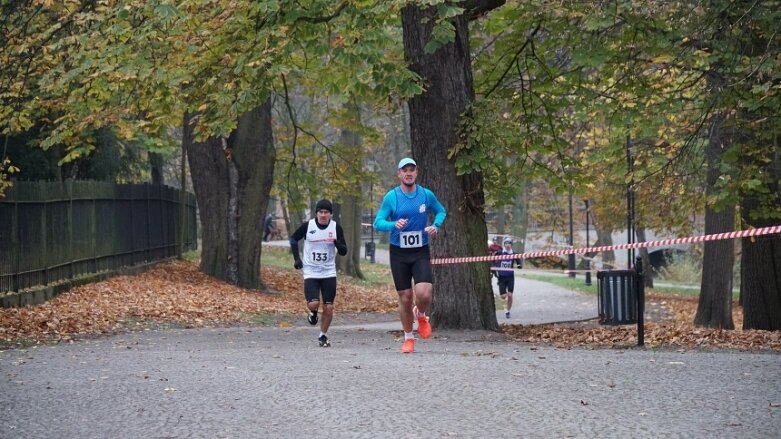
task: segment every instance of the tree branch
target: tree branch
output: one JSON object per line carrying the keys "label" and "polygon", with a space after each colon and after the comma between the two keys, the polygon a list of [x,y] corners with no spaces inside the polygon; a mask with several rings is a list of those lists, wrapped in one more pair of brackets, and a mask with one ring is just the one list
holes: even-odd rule
{"label": "tree branch", "polygon": [[519,48],[514,55],[512,59],[508,63],[507,67],[491,88],[491,89],[486,92],[485,97],[490,96],[501,84],[509,72],[515,64],[515,62],[523,51],[524,51],[529,44],[533,44],[533,40],[536,35],[541,28],[541,24],[538,24],[523,44]]}
{"label": "tree branch", "polygon": [[320,16],[309,17],[307,16],[299,17],[295,20],[300,23],[301,21],[310,23],[315,24],[328,22],[339,16],[346,7],[348,3],[347,1],[342,1],[337,7],[335,11],[331,14],[326,16]]}
{"label": "tree branch", "polygon": [[469,21],[474,21],[492,10],[504,5],[507,0],[467,0],[460,3],[460,6],[464,8],[467,17]]}

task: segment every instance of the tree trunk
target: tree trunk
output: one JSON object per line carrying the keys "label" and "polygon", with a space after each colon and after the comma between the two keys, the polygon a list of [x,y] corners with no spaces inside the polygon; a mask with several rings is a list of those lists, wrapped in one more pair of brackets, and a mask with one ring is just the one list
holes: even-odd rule
{"label": "tree trunk", "polygon": [[[704,243],[702,278],[698,307],[694,320],[695,326],[729,329],[735,329],[732,317],[732,285],[734,261],[734,240],[709,241]],[[732,144],[733,133],[724,129],[725,116],[717,113],[713,116],[706,153],[707,162],[706,197],[712,196],[717,190],[715,186],[721,177],[720,167],[723,153]],[[704,234],[711,234],[734,231],[735,223],[735,209],[731,206],[717,209],[706,204]],[[712,77],[709,81],[712,87],[712,93],[719,93],[720,81]]]}
{"label": "tree trunk", "polygon": [[495,232],[500,235],[506,235],[506,210],[505,206],[500,206],[495,208],[496,218],[495,224],[496,228],[495,227]]}
{"label": "tree trunk", "polygon": [[154,185],[161,185],[165,184],[163,168],[164,164],[164,160],[161,154],[150,152],[149,151],[148,156],[150,166],[151,176],[151,183]]}
{"label": "tree trunk", "polygon": [[517,196],[513,207],[512,208],[512,224],[510,229],[512,234],[516,237],[517,241],[513,245],[514,251],[523,253],[527,250],[525,246],[528,228],[529,219],[528,212],[528,196],[530,184],[526,179],[523,184],[521,193]]}
{"label": "tree trunk", "polygon": [[346,256],[337,256],[336,263],[338,271],[348,276],[362,279],[366,279],[360,268],[361,252],[361,243],[360,210],[358,198],[353,196],[342,196],[343,201],[339,206],[340,214],[338,220],[343,229],[349,252]]}
{"label": "tree trunk", "polygon": [[[741,242],[741,287],[744,311],[743,329],[781,330],[781,235],[776,234],[752,238],[743,238]],[[769,197],[768,193],[767,194],[744,195],[741,204],[741,213],[743,224],[756,228],[777,225],[778,221],[771,218],[755,219],[754,215],[760,205],[759,196]],[[771,194],[775,194],[775,206],[781,205],[781,158],[777,152],[773,162],[764,166],[771,178]]]}
{"label": "tree trunk", "polygon": [[193,171],[193,183],[198,203],[201,220],[203,241],[201,260],[201,270],[205,273],[245,288],[256,289],[266,289],[260,277],[260,264],[263,218],[268,205],[276,155],[273,143],[271,127],[271,106],[269,101],[240,117],[236,128],[225,142],[218,138],[210,138],[203,142],[194,142],[190,124],[185,125],[184,141],[187,146],[190,166]]}
{"label": "tree trunk", "polygon": [[[345,238],[349,251],[345,257],[338,256],[336,261],[337,269],[345,275],[361,279],[365,279],[360,267],[362,242],[361,237],[361,196],[342,194],[339,221],[345,234]],[[362,163],[362,137],[357,133],[349,129],[342,129],[340,136],[341,142],[351,154],[351,158],[357,163]],[[351,101],[345,104],[344,108],[354,119],[356,124],[360,124],[360,108]]]}
{"label": "tree trunk", "polygon": [[[179,213],[178,228],[177,232],[178,238],[177,255],[178,259],[184,259],[186,228],[188,214],[188,210],[186,205],[187,191],[187,178],[186,155],[186,145],[182,141],[179,162],[179,188],[180,186],[179,199],[180,206]],[[189,116],[185,115],[183,119],[183,126],[189,124]]]}
{"label": "tree trunk", "polygon": [[[434,192],[448,211],[448,217],[438,236],[432,240],[432,257],[465,256],[485,255],[487,236],[484,209],[483,177],[479,172],[458,176],[454,165],[447,153],[457,141],[456,126],[460,116],[474,99],[473,81],[470,60],[467,16],[454,18],[455,41],[441,47],[431,54],[424,53],[424,47],[429,40],[436,17],[436,9],[407,6],[402,11],[405,57],[411,69],[421,76],[426,84],[426,91],[409,101],[412,155],[418,164],[420,183]],[[498,330],[494,300],[487,263],[437,265],[433,266],[434,288],[431,321],[436,328]]]}
{"label": "tree trunk", "polygon": [[[612,235],[613,229],[609,227],[602,227],[597,223],[593,225],[596,232],[597,238],[593,245],[594,247],[607,246],[613,246]],[[615,267],[615,252],[611,249],[610,251],[602,252],[602,262],[603,268],[609,269]]]}
{"label": "tree trunk", "polygon": [[280,196],[280,202],[282,207],[282,211],[283,219],[285,225],[285,229],[288,234],[287,239],[294,231],[291,224],[290,214],[289,213],[287,199],[285,196]]}

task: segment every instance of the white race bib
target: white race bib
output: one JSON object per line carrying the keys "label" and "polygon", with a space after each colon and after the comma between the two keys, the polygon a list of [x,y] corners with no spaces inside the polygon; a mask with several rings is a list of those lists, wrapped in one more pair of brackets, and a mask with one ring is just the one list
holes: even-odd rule
{"label": "white race bib", "polygon": [[422,231],[412,231],[410,232],[400,232],[399,236],[400,244],[400,248],[413,248],[422,247]]}

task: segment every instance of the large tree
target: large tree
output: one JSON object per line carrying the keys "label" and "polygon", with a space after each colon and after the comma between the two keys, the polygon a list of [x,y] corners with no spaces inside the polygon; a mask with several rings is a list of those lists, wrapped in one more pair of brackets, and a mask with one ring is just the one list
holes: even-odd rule
{"label": "large tree", "polygon": [[[732,317],[732,284],[735,255],[734,240],[708,241],[704,245],[702,279],[698,307],[694,321],[694,325],[727,329],[735,329]],[[717,191],[716,186],[721,174],[719,168],[724,151],[730,146],[731,136],[723,130],[724,116],[717,113],[711,122],[711,133],[707,149],[707,161],[708,165],[706,194],[711,196]],[[718,208],[707,205],[705,215],[705,234],[713,234],[734,231],[735,219],[735,206],[727,205]]]}
{"label": "large tree", "polygon": [[[683,11],[686,25],[679,43],[688,52],[687,63],[692,70],[703,72],[702,77],[708,84],[705,109],[715,130],[704,131],[710,135],[709,156],[709,189],[708,204],[713,208],[709,213],[716,216],[712,220],[706,219],[706,226],[721,223],[710,232],[731,230],[734,206],[739,203],[743,228],[758,227],[776,224],[781,217],[781,193],[779,189],[781,162],[778,141],[781,131],[781,121],[778,117],[781,99],[778,86],[781,56],[778,32],[781,15],[781,1],[738,3],[722,0],[712,0]],[[741,246],[741,291],[744,308],[743,329],[781,330],[781,237],[775,235],[756,239],[744,239]],[[729,280],[722,280],[718,291],[705,291],[708,284],[704,270],[703,287],[696,323],[712,326],[732,327],[730,312],[731,292]],[[730,261],[733,255],[731,243],[724,243],[721,248],[713,247],[715,260]],[[714,268],[726,273],[731,264]],[[717,315],[708,316],[707,309],[718,311]]]}
{"label": "large tree", "polygon": [[195,141],[192,135],[192,124],[187,122],[183,141],[187,149],[190,167],[197,171],[193,173],[193,182],[199,206],[203,240],[201,256],[201,270],[216,277],[247,288],[265,289],[260,276],[261,239],[260,226],[267,208],[273,177],[275,154],[271,128],[271,103],[268,99],[264,104],[240,117],[236,128],[227,139],[214,137],[201,141]]}
{"label": "large tree", "polygon": [[[446,3],[427,7],[412,5],[402,9],[402,21],[404,32],[404,52],[411,69],[423,78],[425,92],[409,100],[412,153],[420,170],[420,183],[434,191],[448,211],[446,223],[432,245],[432,258],[454,255],[484,255],[487,235],[484,213],[483,177],[478,171],[459,175],[450,152],[459,141],[458,125],[464,112],[474,100],[474,91],[469,42],[469,19],[501,5],[505,1],[461,2],[464,11]],[[494,330],[498,328],[489,273],[484,264],[436,265],[433,272],[435,289],[431,315],[434,326],[442,328],[480,328]],[[452,41],[442,44],[440,32],[448,32],[452,32]]]}
{"label": "large tree", "polygon": [[[397,2],[354,5],[346,0],[336,3],[324,0],[291,3],[271,1],[247,2],[212,0],[205,2],[100,2],[69,0],[62,2],[2,2],[4,16],[0,24],[21,32],[10,40],[20,49],[13,51],[2,49],[2,57],[14,57],[14,64],[0,75],[0,89],[4,98],[0,114],[14,116],[2,124],[3,132],[19,132],[39,117],[58,117],[41,146],[63,145],[67,150],[64,163],[89,153],[95,146],[82,142],[84,132],[109,126],[123,142],[140,137],[163,139],[167,131],[187,114],[186,140],[204,227],[202,270],[247,288],[263,288],[259,273],[261,220],[268,202],[270,184],[277,155],[272,141],[270,101],[285,78],[293,78],[305,87],[322,82],[345,94],[386,96],[398,87],[417,88],[398,60],[382,57],[388,25],[398,13]],[[360,167],[360,160],[348,165]]]}
{"label": "large tree", "polygon": [[[745,226],[771,224],[780,217],[781,205],[775,183],[779,130],[778,68],[781,62],[778,40],[779,1],[740,3],[717,0],[702,3],[618,1],[610,9],[585,2],[527,2],[515,4],[490,17],[479,65],[493,104],[480,105],[494,116],[491,130],[521,147],[509,153],[539,162],[563,150],[562,160],[572,155],[572,148],[553,149],[556,139],[571,134],[587,143],[586,155],[577,157],[575,176],[559,180],[573,182],[576,192],[596,194],[597,209],[606,211],[603,217],[622,218],[623,203],[617,203],[627,182],[633,182],[641,226],[670,228],[681,233],[691,232],[690,212],[700,212],[705,200],[712,211],[725,213],[720,226],[708,230],[729,230],[730,207],[739,203]],[[773,253],[776,248],[756,245],[742,250],[742,289],[744,298],[751,296],[755,305],[746,308],[744,325],[754,327],[777,327],[771,322],[779,316],[778,272],[771,258],[761,258],[756,250]],[[703,318],[711,325],[728,327],[730,257],[729,242],[709,246],[702,309],[717,310],[718,316]],[[485,163],[505,175],[500,159],[509,148],[470,152],[473,162]],[[715,172],[706,198],[704,178],[706,146],[713,147],[709,168]],[[631,144],[633,172],[627,174],[621,157]],[[503,126],[520,122],[524,127],[520,138]],[[745,275],[755,270],[764,274],[761,285]],[[714,75],[724,79],[720,89],[707,83]],[[721,129],[710,130],[719,116]],[[716,283],[713,270],[725,277]],[[724,137],[724,126],[735,133]],[[560,159],[564,172],[568,164]],[[548,153],[539,158],[534,152]]]}

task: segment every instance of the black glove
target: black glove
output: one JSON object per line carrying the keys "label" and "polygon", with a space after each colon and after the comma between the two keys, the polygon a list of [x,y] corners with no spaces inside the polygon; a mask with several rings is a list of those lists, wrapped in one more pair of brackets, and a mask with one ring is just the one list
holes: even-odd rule
{"label": "black glove", "polygon": [[338,241],[334,241],[334,244],[337,251],[339,255],[344,256],[347,252],[347,248],[346,244],[344,244]]}
{"label": "black glove", "polygon": [[303,266],[303,264],[301,260],[300,259],[296,259],[294,263],[294,268],[297,269],[301,269]]}

